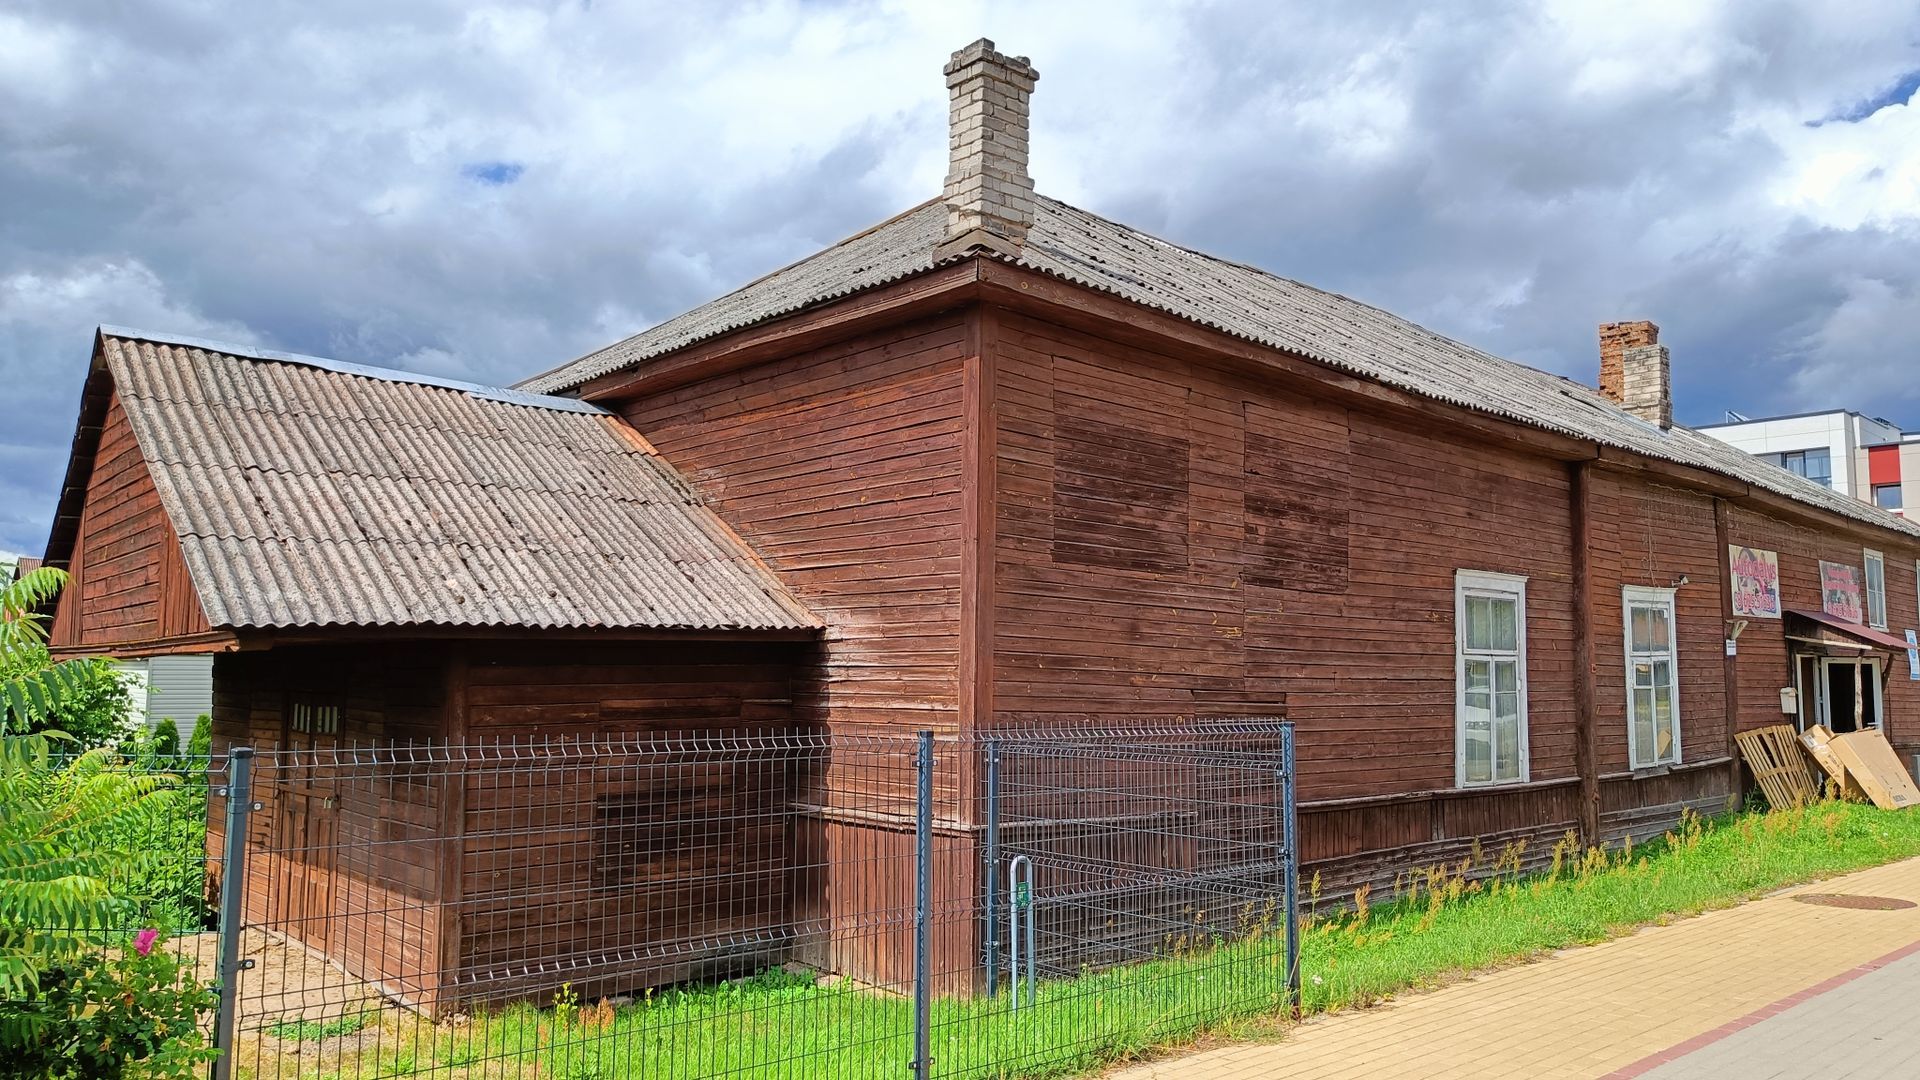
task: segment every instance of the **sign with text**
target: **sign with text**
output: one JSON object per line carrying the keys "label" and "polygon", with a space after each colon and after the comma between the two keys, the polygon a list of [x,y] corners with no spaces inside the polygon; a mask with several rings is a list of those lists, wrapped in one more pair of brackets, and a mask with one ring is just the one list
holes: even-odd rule
{"label": "sign with text", "polygon": [[1822,593],[1823,609],[1826,613],[1853,623],[1862,623],[1864,618],[1861,592],[1857,570],[1851,565],[1821,561],[1819,565]]}
{"label": "sign with text", "polygon": [[1910,672],[1910,681],[1920,681],[1920,638],[1913,629],[1906,629],[1905,634]]}
{"label": "sign with text", "polygon": [[1778,558],[1776,551],[1733,545],[1728,549],[1734,615],[1742,617],[1781,618],[1781,607]]}

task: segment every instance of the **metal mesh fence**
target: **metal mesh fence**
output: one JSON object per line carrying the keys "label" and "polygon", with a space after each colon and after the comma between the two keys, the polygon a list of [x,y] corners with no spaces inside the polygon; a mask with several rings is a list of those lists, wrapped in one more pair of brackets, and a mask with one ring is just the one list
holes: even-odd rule
{"label": "metal mesh fence", "polygon": [[[1243,1016],[1285,1008],[1289,1000],[1289,730],[1265,722],[1200,728],[975,739],[883,734],[753,732],[262,753],[254,757],[221,897],[238,913],[224,929],[244,964],[232,979],[233,1050],[221,1067],[234,1077],[789,1077],[1010,1076],[1068,1071]],[[209,847],[225,846],[226,800],[214,797]]]}

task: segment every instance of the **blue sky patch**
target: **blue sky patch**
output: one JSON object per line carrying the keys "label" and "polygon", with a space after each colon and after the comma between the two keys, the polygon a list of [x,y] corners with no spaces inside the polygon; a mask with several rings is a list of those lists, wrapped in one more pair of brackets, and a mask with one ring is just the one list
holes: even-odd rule
{"label": "blue sky patch", "polygon": [[471,163],[462,167],[461,172],[463,176],[478,183],[493,186],[508,186],[518,180],[526,168],[522,163],[496,161]]}
{"label": "blue sky patch", "polygon": [[1908,103],[1920,89],[1920,69],[1906,73],[1885,89],[1848,107],[1838,110],[1819,120],[1808,122],[1808,126],[1816,127],[1829,122],[1857,123],[1887,107]]}

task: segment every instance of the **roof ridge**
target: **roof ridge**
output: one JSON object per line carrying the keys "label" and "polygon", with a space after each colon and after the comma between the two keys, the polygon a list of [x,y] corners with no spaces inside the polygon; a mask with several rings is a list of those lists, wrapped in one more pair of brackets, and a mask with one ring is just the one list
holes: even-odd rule
{"label": "roof ridge", "polygon": [[367,365],[315,356],[176,334],[165,334],[124,327],[102,324],[96,329],[100,336],[194,349],[244,359],[291,364],[380,381],[426,386],[458,392],[476,398],[527,407],[594,415],[611,415],[602,407],[582,400],[448,378],[394,368]]}

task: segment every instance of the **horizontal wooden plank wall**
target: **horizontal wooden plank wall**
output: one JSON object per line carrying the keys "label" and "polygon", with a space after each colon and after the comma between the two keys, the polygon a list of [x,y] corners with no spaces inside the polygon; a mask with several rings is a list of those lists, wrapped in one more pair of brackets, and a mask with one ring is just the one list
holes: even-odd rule
{"label": "horizontal wooden plank wall", "polygon": [[[432,646],[384,645],[356,647],[315,647],[221,654],[214,661],[213,747],[217,754],[244,744],[259,750],[253,797],[264,806],[249,818],[251,847],[245,908],[248,923],[302,942],[409,1004],[429,1002],[438,990],[439,806],[448,789],[443,771],[388,765],[331,763],[327,755],[277,758],[271,753],[289,745],[350,746],[433,739],[441,730],[444,655]],[[344,709],[338,738],[312,740],[285,732],[284,716],[291,692],[333,697]],[[209,852],[222,850],[226,800],[212,798],[209,807]]]}
{"label": "horizontal wooden plank wall", "polygon": [[[1384,889],[1413,862],[1453,861],[1481,846],[1488,864],[1508,842],[1540,860],[1575,822],[1570,503],[1564,466],[1463,443],[1455,437],[1312,399],[1282,385],[1135,349],[1023,317],[1003,314],[998,336],[998,559],[995,566],[994,723],[1003,728],[1115,724],[1225,715],[1286,715],[1299,725],[1302,859],[1330,896],[1370,883]],[[1454,782],[1454,574],[1461,567],[1528,575],[1531,787],[1406,800],[1368,798],[1445,791]]]}
{"label": "horizontal wooden plank wall", "polygon": [[[995,724],[1007,728],[1140,722],[1212,715],[1287,715],[1299,725],[1302,798],[1307,801],[1451,787],[1454,769],[1454,573],[1461,567],[1529,575],[1532,774],[1537,781],[1573,776],[1569,530],[1566,472],[1557,463],[1511,457],[1298,395],[1281,387],[1009,315],[1000,330],[999,557],[996,567]],[[1081,554],[1113,525],[1085,513],[1085,491],[1136,504],[1136,486],[1185,515],[1176,538],[1166,512],[1135,528],[1100,561]],[[1092,426],[1115,451],[1101,468],[1122,476],[1090,475],[1072,434]],[[1423,825],[1397,842],[1426,842],[1432,835]],[[1164,492],[1184,485],[1188,496],[1176,507]]]}
{"label": "horizontal wooden plank wall", "polygon": [[[1863,575],[1863,549],[1871,547],[1886,556],[1888,631],[1898,638],[1908,629],[1920,629],[1920,590],[1916,586],[1915,563],[1920,547],[1903,545],[1895,536],[1873,537],[1827,532],[1736,506],[1730,517],[1729,543],[1777,551],[1783,608],[1822,609],[1818,562],[1823,560],[1847,564]],[[1740,701],[1737,727],[1742,730],[1794,720],[1780,711],[1780,689],[1794,683],[1782,621],[1752,618],[1738,643]],[[1886,684],[1887,735],[1907,762],[1920,747],[1920,683],[1910,679],[1905,655],[1893,654],[1889,661],[1890,676]]]}
{"label": "horizontal wooden plank wall", "polygon": [[[632,992],[685,979],[755,970],[785,961],[792,944],[788,880],[795,841],[793,801],[805,754],[772,745],[767,737],[792,731],[791,682],[804,645],[651,642],[626,645],[491,644],[471,652],[466,686],[468,739],[483,747],[493,739],[579,740],[586,748],[479,758],[464,769],[466,836],[457,914],[463,940],[459,963],[463,999],[494,1002],[552,994],[551,972],[561,968],[586,997]],[[703,738],[704,750],[674,741],[671,751],[651,752],[620,736],[649,734],[671,739]]]}
{"label": "horizontal wooden plank wall", "polygon": [[[794,718],[802,727],[850,735],[958,730],[964,497],[964,368],[972,343],[964,314],[947,313],[657,393],[619,407],[830,628],[796,682]],[[803,959],[883,985],[897,984],[905,957],[899,903],[911,881],[912,769],[880,761],[893,750],[837,754],[825,774],[812,777],[801,801],[812,821],[801,829],[793,901]],[[971,915],[936,930],[937,967],[954,979],[972,979]],[[971,895],[972,857],[956,858],[949,836],[941,840],[943,910]],[[936,773],[936,813],[944,823],[965,818],[967,769],[951,767]]]}
{"label": "horizontal wooden plank wall", "polygon": [[948,314],[725,374],[618,406],[829,627],[816,679],[797,689],[797,718],[840,728],[952,731],[956,727],[961,538],[961,388],[967,329],[962,315]]}
{"label": "horizontal wooden plank wall", "polygon": [[58,604],[50,642],[55,650],[153,642],[209,632],[175,535],[117,394],[110,399],[88,485],[67,590]]}
{"label": "horizontal wooden plank wall", "polygon": [[[1601,838],[1643,840],[1667,830],[1684,808],[1705,814],[1722,812],[1732,794],[1728,780],[1722,593],[1728,586],[1725,554],[1719,550],[1712,497],[1616,471],[1594,470],[1592,508],[1597,764],[1601,777]],[[1675,626],[1681,767],[1632,772],[1627,734],[1624,590],[1627,585],[1675,589]]]}

